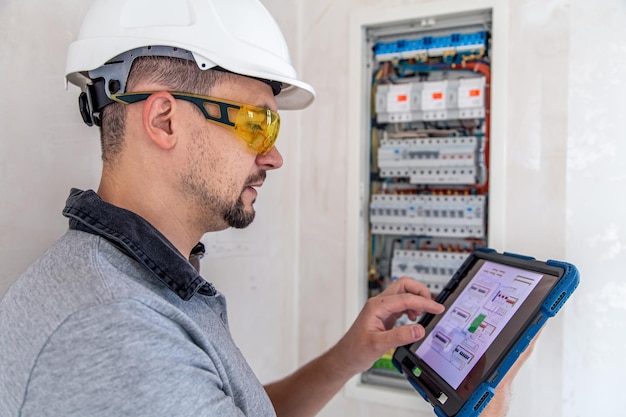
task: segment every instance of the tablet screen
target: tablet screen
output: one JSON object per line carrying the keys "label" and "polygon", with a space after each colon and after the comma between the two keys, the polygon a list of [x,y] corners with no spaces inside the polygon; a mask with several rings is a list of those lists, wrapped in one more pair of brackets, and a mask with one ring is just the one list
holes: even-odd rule
{"label": "tablet screen", "polygon": [[419,393],[432,404],[439,415],[454,416],[462,410],[464,416],[476,416],[489,400],[495,387],[546,320],[557,312],[578,284],[579,280],[578,272],[573,265],[555,261],[543,262],[519,255],[501,254],[487,249],[474,251],[454,275],[436,299],[446,307],[444,313],[437,315],[426,314],[419,321],[425,328],[425,337],[417,342],[397,348],[393,355],[394,365],[405,374],[408,380]]}
{"label": "tablet screen", "polygon": [[482,357],[499,334],[542,279],[544,274],[516,268],[489,261],[484,261],[474,276],[444,314],[426,338],[414,352],[420,358],[452,387],[456,390],[472,369],[475,363]]}
{"label": "tablet screen", "polygon": [[[450,399],[457,398],[456,402],[466,399],[496,368],[502,358],[538,312],[542,302],[560,278],[552,274],[501,263],[494,260],[477,258],[460,281],[457,288],[445,299],[446,312],[434,317],[425,326],[427,337],[407,347],[419,362],[419,367],[427,373],[422,378],[431,378]],[[452,407],[452,403],[445,406]]]}

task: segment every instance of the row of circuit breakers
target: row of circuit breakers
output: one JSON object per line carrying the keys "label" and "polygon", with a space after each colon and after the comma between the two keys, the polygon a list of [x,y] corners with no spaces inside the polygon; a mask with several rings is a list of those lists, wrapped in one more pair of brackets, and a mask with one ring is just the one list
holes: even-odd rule
{"label": "row of circuit breakers", "polygon": [[[487,180],[485,120],[488,116],[487,93],[487,77],[477,71],[451,71],[452,68],[477,59],[486,64],[487,32],[479,31],[465,34],[454,33],[438,37],[427,36],[376,43],[373,49],[375,63],[393,68],[393,82],[373,82],[374,121],[372,129],[377,129],[377,140],[372,140],[373,170],[377,172],[372,181],[369,212],[371,236],[404,237],[431,237],[455,247],[455,242],[467,240],[486,245],[487,189],[476,192]],[[390,252],[391,259],[386,264],[392,280],[405,275],[426,283],[435,295],[467,257],[468,251],[406,249],[399,247]]]}
{"label": "row of circuit breakers", "polygon": [[475,77],[456,80],[413,82],[401,84],[388,84],[379,86],[376,93],[376,115],[378,123],[393,122],[431,121],[454,119],[473,119],[485,117],[485,103],[484,99],[485,77]]}

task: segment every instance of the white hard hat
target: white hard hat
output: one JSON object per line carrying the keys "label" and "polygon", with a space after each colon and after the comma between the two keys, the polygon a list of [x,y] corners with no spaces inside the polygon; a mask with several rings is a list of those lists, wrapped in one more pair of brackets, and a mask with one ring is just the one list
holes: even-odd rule
{"label": "white hard hat", "polygon": [[279,109],[303,109],[313,101],[315,93],[311,86],[299,80],[291,62],[287,45],[280,29],[274,19],[258,0],[95,0],[85,17],[77,40],[70,45],[66,65],[66,80],[80,87],[84,92],[81,102],[81,114],[88,110],[90,117],[99,113],[100,108],[109,103],[110,94],[124,90],[128,73],[133,59],[139,56],[170,56],[193,59],[200,69],[220,68],[234,73],[274,82],[281,87],[276,99]]}

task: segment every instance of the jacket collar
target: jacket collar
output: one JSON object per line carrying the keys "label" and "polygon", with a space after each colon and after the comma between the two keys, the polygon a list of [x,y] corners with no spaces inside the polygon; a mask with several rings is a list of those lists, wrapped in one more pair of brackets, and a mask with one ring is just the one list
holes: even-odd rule
{"label": "jacket collar", "polygon": [[112,205],[104,201],[92,190],[83,191],[73,188],[70,193],[62,214],[69,219],[69,229],[78,230],[100,236],[114,244],[121,250],[141,264],[150,271],[165,285],[182,299],[187,300],[191,299],[196,292],[212,296],[216,295],[216,289],[201,277],[196,270],[190,263],[160,232],[144,219],[131,211]]}

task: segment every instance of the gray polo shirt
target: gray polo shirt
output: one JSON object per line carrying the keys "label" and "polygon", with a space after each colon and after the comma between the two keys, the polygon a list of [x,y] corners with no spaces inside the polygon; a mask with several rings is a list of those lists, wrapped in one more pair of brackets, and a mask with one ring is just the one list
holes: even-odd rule
{"label": "gray polo shirt", "polygon": [[267,395],[231,338],[227,321],[225,300],[156,229],[135,214],[105,203],[92,191],[72,190],[64,214],[70,218],[70,230],[61,238],[16,281],[0,304],[0,416],[221,416],[275,416],[274,411]]}

